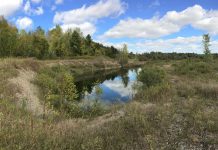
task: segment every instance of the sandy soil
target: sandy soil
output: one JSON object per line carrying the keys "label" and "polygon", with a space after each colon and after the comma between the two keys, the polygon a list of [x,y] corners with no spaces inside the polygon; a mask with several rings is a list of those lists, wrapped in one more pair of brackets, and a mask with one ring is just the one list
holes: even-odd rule
{"label": "sandy soil", "polygon": [[10,79],[10,82],[19,88],[19,93],[16,93],[16,96],[18,100],[18,105],[21,106],[24,104],[26,105],[26,109],[31,112],[35,114],[36,115],[42,115],[43,113],[44,108],[40,101],[38,97],[39,92],[38,89],[32,82],[36,74],[32,71],[28,70],[19,70],[19,75],[15,78]]}

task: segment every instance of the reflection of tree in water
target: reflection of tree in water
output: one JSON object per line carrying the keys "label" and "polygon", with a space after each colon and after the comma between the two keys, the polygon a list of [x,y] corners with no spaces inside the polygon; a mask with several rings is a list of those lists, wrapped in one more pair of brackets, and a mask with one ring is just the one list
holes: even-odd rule
{"label": "reflection of tree in water", "polygon": [[83,79],[79,80],[81,81],[75,82],[75,84],[79,95],[78,100],[79,100],[83,98],[85,94],[85,92],[92,93],[93,89],[96,85],[96,83],[100,84],[104,82],[106,80],[111,80],[113,81],[117,76],[121,76],[122,80],[123,83],[126,88],[128,85],[129,79],[128,74],[128,70],[121,70],[119,71],[113,72],[101,71],[97,71],[93,73],[90,75],[86,76],[84,75]]}
{"label": "reflection of tree in water", "polygon": [[128,70],[122,69],[120,74],[122,81],[123,84],[125,88],[128,86],[129,81]]}

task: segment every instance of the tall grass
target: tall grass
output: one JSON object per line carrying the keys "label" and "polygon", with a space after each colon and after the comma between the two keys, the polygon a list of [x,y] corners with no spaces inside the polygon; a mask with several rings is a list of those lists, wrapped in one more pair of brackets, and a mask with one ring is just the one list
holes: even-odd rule
{"label": "tall grass", "polygon": [[[177,73],[165,70],[167,78],[162,82],[148,87],[138,86],[139,89],[134,101],[129,103],[124,106],[118,106],[112,111],[106,115],[98,114],[90,118],[89,114],[102,112],[97,109],[102,107],[98,103],[94,104],[84,104],[76,105],[86,109],[91,105],[95,105],[96,108],[84,114],[86,119],[82,119],[68,118],[60,113],[49,115],[43,119],[34,115],[26,110],[25,105],[18,107],[14,102],[14,92],[10,92],[10,86],[3,79],[8,79],[16,76],[17,72],[15,68],[15,64],[6,62],[0,68],[5,71],[1,75],[1,79],[2,87],[0,91],[1,96],[0,99],[0,149],[37,149],[41,150],[52,149],[69,149],[94,150],[98,149],[107,150],[126,150],[135,149],[139,150],[150,149],[218,149],[218,122],[217,87],[218,83],[215,78],[211,78],[217,71],[213,65],[210,73],[205,73],[194,69],[199,75],[200,80],[196,79],[189,75]],[[52,76],[56,77],[55,73],[48,71],[47,75],[50,79]],[[20,62],[16,62],[17,67],[22,68]],[[77,116],[83,113],[79,111],[75,111]],[[174,82],[171,79],[176,77],[178,81]],[[187,74],[192,74],[193,69]],[[48,83],[48,79],[42,80]]]}

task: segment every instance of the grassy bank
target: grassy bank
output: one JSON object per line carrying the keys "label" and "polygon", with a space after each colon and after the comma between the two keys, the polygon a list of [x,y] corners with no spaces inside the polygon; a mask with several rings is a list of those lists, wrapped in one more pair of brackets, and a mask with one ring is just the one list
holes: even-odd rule
{"label": "grassy bank", "polygon": [[[217,60],[210,62],[204,62],[200,60],[186,61],[187,60],[173,61],[152,61],[146,62],[145,68],[155,68],[154,70],[150,69],[145,70],[142,78],[148,75],[156,76],[147,80],[140,80],[151,84],[138,85],[135,87],[138,91],[134,101],[123,106],[114,106],[107,111],[91,117],[67,117],[61,112],[53,110],[52,113],[46,113],[46,115],[36,115],[32,112],[27,110],[25,101],[17,106],[17,97],[16,93],[22,93],[21,89],[10,82],[10,79],[19,77],[19,70],[29,70],[35,73],[35,77],[42,72],[49,71],[54,71],[57,66],[63,66],[65,72],[72,72],[76,75],[81,75],[92,66],[96,69],[100,68],[117,67],[116,63],[109,60],[104,60],[98,62],[93,60],[68,60],[38,61],[30,59],[26,60],[20,59],[5,59],[0,61],[1,76],[0,101],[0,125],[1,129],[0,136],[0,149],[85,149],[95,150],[98,149],[110,150],[123,149],[167,149],[217,149],[218,147],[218,81],[218,75]],[[39,99],[43,98],[42,92],[38,94]],[[30,83],[34,85],[34,77]],[[42,104],[46,108],[51,109],[50,107]],[[95,114],[100,111],[97,109]],[[58,70],[59,74],[62,71]]]}

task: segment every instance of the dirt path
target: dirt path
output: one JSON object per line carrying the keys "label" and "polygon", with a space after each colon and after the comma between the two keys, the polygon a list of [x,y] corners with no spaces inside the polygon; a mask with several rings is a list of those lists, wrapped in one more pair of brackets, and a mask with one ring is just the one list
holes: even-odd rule
{"label": "dirt path", "polygon": [[19,93],[16,93],[16,96],[18,100],[18,105],[21,106],[24,104],[26,105],[26,109],[31,112],[38,116],[43,114],[43,106],[40,102],[39,98],[38,97],[38,93],[39,95],[38,89],[32,82],[36,74],[33,71],[29,70],[19,70],[19,74],[16,78],[10,79],[10,82],[16,86],[18,87]]}
{"label": "dirt path", "polygon": [[124,111],[120,110],[118,111],[113,113],[109,113],[95,118],[93,120],[85,119],[70,119],[62,121],[57,124],[56,123],[56,127],[62,129],[66,130],[66,131],[70,129],[75,129],[80,128],[91,130],[91,129],[100,127],[107,123],[118,120],[119,119],[125,115]]}
{"label": "dirt path", "polygon": [[[67,131],[70,129],[75,129],[77,130],[78,128],[83,129],[90,130],[98,128],[103,126],[108,123],[113,122],[120,119],[126,115],[126,110],[124,110],[129,108],[124,108],[126,109],[121,109],[114,112],[109,113],[95,118],[91,120],[89,119],[72,119],[64,120],[56,124],[56,127],[63,130]],[[156,105],[151,103],[146,104],[142,104],[138,102],[133,102],[132,105],[137,108],[141,110],[142,112],[146,113],[154,109],[155,106],[156,108]]]}

